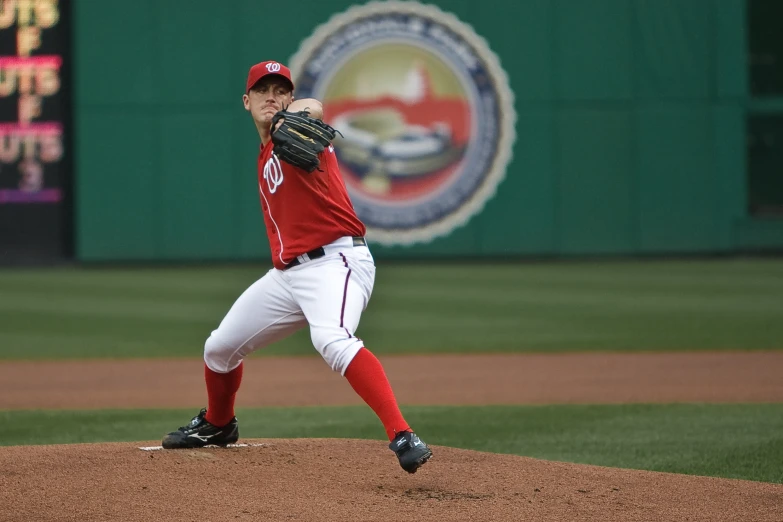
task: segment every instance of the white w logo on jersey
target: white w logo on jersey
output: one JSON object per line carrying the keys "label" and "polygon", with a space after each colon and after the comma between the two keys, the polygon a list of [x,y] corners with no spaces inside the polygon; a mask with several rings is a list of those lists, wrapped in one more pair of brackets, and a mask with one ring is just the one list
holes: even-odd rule
{"label": "white w logo on jersey", "polygon": [[267,183],[270,194],[274,194],[276,191],[278,186],[281,185],[284,179],[282,168],[278,159],[273,153],[269,160],[266,163],[263,170],[263,176]]}

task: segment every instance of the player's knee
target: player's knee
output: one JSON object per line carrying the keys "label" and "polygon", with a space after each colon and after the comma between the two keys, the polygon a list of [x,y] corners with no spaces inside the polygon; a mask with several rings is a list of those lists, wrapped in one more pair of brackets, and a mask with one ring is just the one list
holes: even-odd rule
{"label": "player's knee", "polygon": [[231,371],[241,363],[242,357],[239,351],[229,343],[221,339],[215,332],[213,332],[206,341],[204,348],[204,359],[205,363],[211,370],[219,373],[223,373]]}
{"label": "player's knee", "polygon": [[311,339],[315,348],[321,355],[330,368],[334,371],[344,374],[350,362],[363,345],[361,341],[355,337],[349,335],[343,330],[320,329],[314,328],[311,331]]}

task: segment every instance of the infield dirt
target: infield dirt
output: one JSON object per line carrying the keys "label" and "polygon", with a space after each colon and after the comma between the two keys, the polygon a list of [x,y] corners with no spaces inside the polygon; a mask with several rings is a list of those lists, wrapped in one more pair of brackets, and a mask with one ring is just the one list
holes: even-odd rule
{"label": "infield dirt", "polygon": [[[160,442],[1,447],[0,457],[0,521],[234,521],[241,520],[351,521],[400,520],[443,521],[783,521],[783,485],[570,464],[434,446],[435,457],[414,476],[401,471],[384,442],[338,439],[241,440],[261,445],[237,448],[165,451],[144,451],[138,448]],[[387,357],[382,359],[402,404],[491,404],[662,402],[783,402],[783,352],[749,353],[516,355]],[[0,362],[0,409],[61,408],[187,407],[205,404],[200,360],[137,361]],[[345,382],[315,358],[253,358],[248,361],[238,406],[352,404],[360,403]]]}

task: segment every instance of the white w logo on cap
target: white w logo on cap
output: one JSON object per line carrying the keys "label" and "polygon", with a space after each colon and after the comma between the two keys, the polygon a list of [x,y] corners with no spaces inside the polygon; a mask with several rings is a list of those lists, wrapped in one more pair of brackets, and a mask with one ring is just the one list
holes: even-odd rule
{"label": "white w logo on cap", "polygon": [[270,72],[276,72],[280,71],[281,66],[280,64],[275,62],[276,63],[270,63],[266,65],[267,70]]}

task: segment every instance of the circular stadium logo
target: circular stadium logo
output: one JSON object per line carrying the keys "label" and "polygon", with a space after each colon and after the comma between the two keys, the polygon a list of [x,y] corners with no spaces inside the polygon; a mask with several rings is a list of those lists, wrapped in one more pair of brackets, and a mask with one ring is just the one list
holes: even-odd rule
{"label": "circular stadium logo", "polygon": [[359,217],[366,223],[370,239],[386,245],[407,245],[445,235],[480,211],[505,175],[515,137],[514,99],[506,75],[484,39],[456,17],[433,6],[410,2],[389,1],[368,3],[334,16],[305,41],[289,62],[295,76],[296,98],[317,98],[323,102],[327,121],[342,133],[334,141],[345,182]]}

